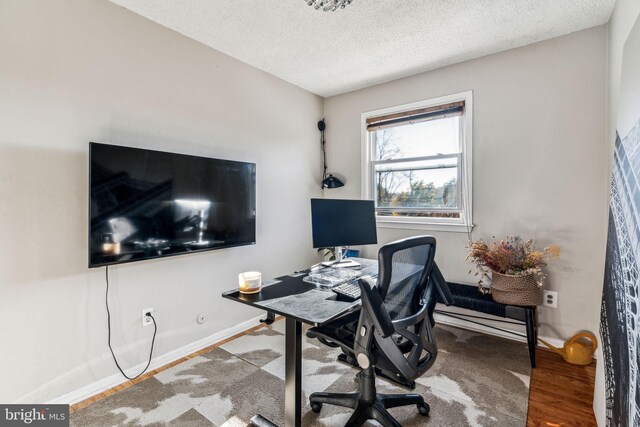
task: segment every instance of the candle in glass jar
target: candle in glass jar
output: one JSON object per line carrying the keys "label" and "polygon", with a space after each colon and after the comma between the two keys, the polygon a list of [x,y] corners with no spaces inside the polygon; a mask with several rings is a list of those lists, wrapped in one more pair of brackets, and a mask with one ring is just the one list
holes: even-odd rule
{"label": "candle in glass jar", "polygon": [[239,288],[240,292],[245,293],[258,293],[261,289],[261,272],[245,272],[239,274]]}

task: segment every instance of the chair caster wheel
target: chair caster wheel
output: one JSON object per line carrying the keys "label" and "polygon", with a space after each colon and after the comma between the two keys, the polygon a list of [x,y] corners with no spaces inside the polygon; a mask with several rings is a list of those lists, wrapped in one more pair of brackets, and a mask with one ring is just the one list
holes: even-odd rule
{"label": "chair caster wheel", "polygon": [[314,413],[318,413],[321,411],[322,407],[322,403],[312,403],[311,406],[311,408]]}
{"label": "chair caster wheel", "polygon": [[428,416],[430,412],[430,406],[426,403],[425,402],[417,404],[418,412],[419,410],[420,415],[424,416]]}

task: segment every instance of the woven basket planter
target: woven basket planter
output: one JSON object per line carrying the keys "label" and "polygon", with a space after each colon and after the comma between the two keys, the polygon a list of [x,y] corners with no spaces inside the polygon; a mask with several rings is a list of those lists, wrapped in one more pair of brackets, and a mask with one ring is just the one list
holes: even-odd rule
{"label": "woven basket planter", "polygon": [[532,306],[541,304],[543,300],[542,289],[538,284],[533,274],[522,276],[507,275],[492,271],[491,288],[491,292],[492,296],[495,301],[503,304],[525,306]]}

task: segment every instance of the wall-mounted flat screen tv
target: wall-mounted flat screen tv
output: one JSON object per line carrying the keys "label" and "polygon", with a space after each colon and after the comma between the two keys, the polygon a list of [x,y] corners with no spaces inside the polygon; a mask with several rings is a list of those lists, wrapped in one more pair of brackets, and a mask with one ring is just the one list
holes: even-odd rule
{"label": "wall-mounted flat screen tv", "polygon": [[250,163],[201,157],[97,143],[90,143],[89,268],[235,246],[254,244],[256,240],[256,165]]}

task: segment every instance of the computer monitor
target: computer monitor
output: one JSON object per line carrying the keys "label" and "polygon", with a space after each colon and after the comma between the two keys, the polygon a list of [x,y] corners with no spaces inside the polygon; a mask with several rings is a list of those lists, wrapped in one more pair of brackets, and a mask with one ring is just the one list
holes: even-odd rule
{"label": "computer monitor", "polygon": [[[373,244],[377,244],[377,235],[374,202],[369,200],[320,199],[311,199],[313,247],[318,248]],[[336,251],[337,259],[341,258],[339,251]]]}

